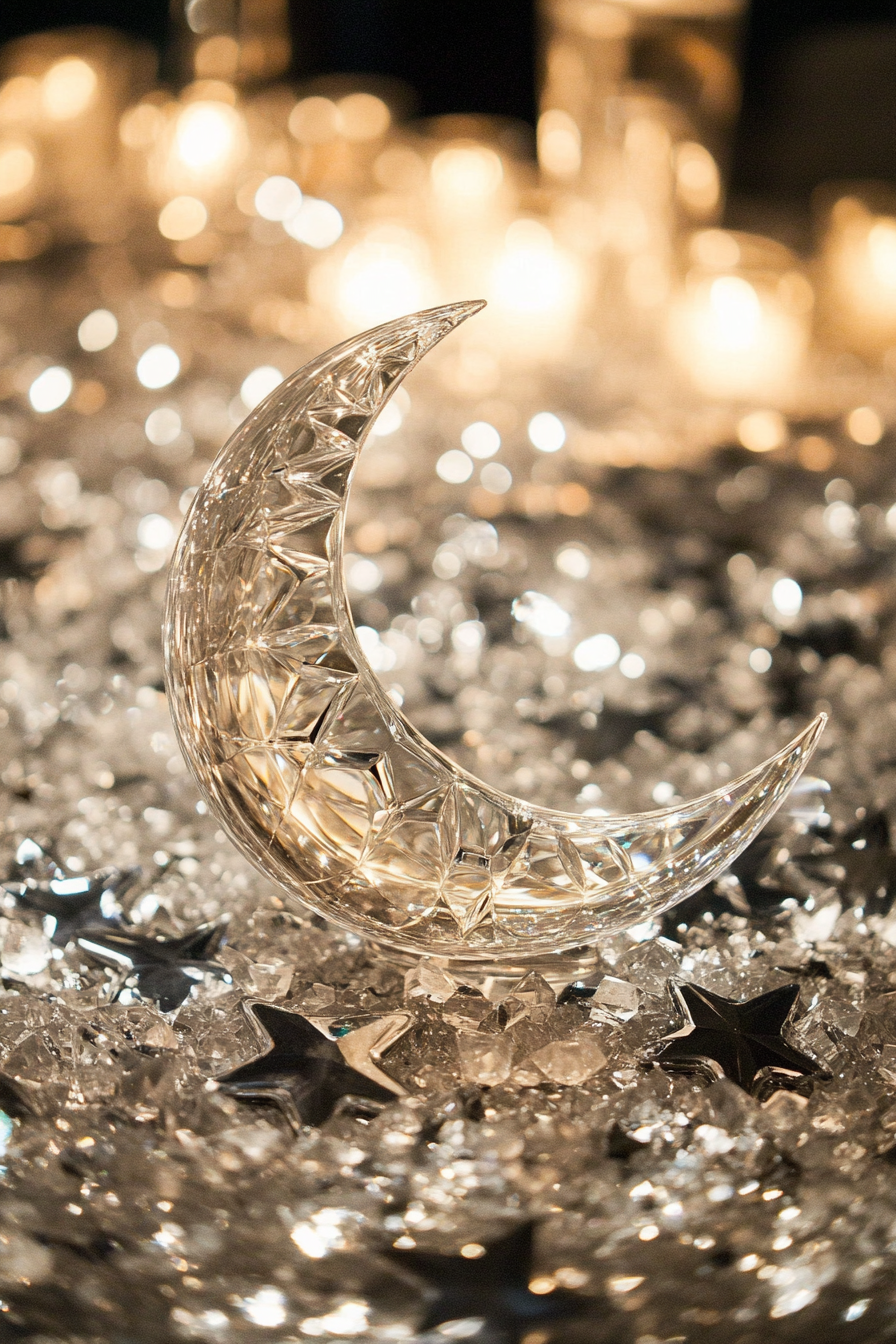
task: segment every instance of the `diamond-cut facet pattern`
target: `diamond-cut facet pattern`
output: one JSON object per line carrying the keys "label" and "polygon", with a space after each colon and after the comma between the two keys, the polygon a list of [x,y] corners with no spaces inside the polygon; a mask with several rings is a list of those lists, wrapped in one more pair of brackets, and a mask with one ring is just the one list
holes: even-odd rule
{"label": "diamond-cut facet pattern", "polygon": [[177,551],[169,588],[166,651],[173,717],[186,755],[217,816],[250,859],[304,903],[337,922],[410,951],[492,959],[585,944],[665,909],[713,879],[756,834],[800,773],[822,730],[819,720],[778,755],[728,787],[683,807],[631,817],[587,818],[532,808],[469,777],[422,738],[399,714],[367,664],[352,626],[342,575],[343,524],[351,473],[372,422],[395,387],[427,350],[481,305],[457,304],[393,322],[333,349],[289,378],[251,415],[222,451],[193,502]]}

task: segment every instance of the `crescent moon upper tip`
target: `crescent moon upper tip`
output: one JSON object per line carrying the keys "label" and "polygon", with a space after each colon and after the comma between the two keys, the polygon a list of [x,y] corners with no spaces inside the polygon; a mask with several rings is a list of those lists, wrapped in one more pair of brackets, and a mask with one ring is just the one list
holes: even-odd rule
{"label": "crescent moon upper tip", "polygon": [[425,316],[437,316],[447,318],[458,324],[482,310],[488,304],[486,299],[472,299],[446,304],[429,311]]}

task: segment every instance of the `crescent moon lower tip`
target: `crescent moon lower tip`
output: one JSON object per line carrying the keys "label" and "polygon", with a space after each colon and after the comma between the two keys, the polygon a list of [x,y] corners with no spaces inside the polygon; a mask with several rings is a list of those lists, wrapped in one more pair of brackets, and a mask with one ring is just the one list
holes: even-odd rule
{"label": "crescent moon lower tip", "polygon": [[827,713],[821,711],[788,744],[761,766],[757,768],[757,774],[770,767],[774,770],[781,770],[786,781],[785,792],[789,790],[803,772],[809,760],[817,748],[829,717]]}
{"label": "crescent moon lower tip", "polygon": [[817,747],[829,717],[827,713],[820,712],[780,751],[769,761],[781,761],[792,756],[795,751],[799,753],[794,778],[800,773]]}
{"label": "crescent moon lower tip", "polygon": [[828,722],[829,716],[826,712],[820,711],[813,719],[801,735],[808,751],[814,751]]}

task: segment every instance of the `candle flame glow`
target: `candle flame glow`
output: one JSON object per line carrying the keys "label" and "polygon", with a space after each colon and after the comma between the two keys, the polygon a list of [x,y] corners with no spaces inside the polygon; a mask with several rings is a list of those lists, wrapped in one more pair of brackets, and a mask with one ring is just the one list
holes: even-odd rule
{"label": "candle flame glow", "polygon": [[442,203],[459,205],[466,208],[473,203],[486,201],[500,188],[503,178],[503,167],[500,157],[490,148],[472,143],[450,146],[440,151],[433,160],[431,167],[431,176],[434,190]]}
{"label": "candle flame glow", "polygon": [[558,109],[549,109],[540,116],[537,129],[537,145],[538,161],[543,170],[557,178],[568,179],[575,177],[581,166],[581,134],[573,118],[567,113]]}
{"label": "candle flame glow", "polygon": [[[721,230],[707,230],[693,238],[690,252],[697,265],[687,276],[684,290],[672,306],[669,318],[670,351],[706,396],[743,399],[761,396],[770,400],[787,393],[802,363],[808,341],[808,320],[813,301],[812,289],[786,249],[753,235],[729,234]],[[777,446],[777,431],[769,437],[768,412],[742,420],[749,441],[745,445],[759,452]]]}
{"label": "candle flame glow", "polygon": [[44,111],[52,120],[63,121],[74,119],[83,113],[93,100],[98,84],[96,72],[87,62],[77,57],[67,57],[52,65],[43,77],[41,92]]}
{"label": "candle flame glow", "polygon": [[187,106],[178,117],[175,133],[175,143],[177,154],[187,167],[201,174],[208,174],[221,168],[228,160],[233,150],[237,134],[237,114],[225,103],[200,101]]}
{"label": "candle flame glow", "polygon": [[882,219],[871,227],[868,236],[868,251],[871,268],[877,281],[890,289],[896,289],[896,220]]}
{"label": "candle flame glow", "polygon": [[383,226],[372,231],[349,251],[339,271],[336,289],[337,307],[344,318],[358,328],[373,325],[426,306],[429,298],[430,284],[424,261],[422,243],[408,231],[397,227]]}
{"label": "candle flame glow", "polygon": [[709,293],[709,305],[705,320],[704,334],[718,349],[739,352],[749,349],[757,340],[762,319],[761,303],[754,287],[740,276],[720,276],[711,282]]}

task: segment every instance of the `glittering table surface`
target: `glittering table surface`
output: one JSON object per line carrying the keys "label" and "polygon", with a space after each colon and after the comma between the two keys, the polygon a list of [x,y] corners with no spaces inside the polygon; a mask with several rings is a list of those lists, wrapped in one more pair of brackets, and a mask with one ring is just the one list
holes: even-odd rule
{"label": "glittering table surface", "polygon": [[[510,376],[486,399],[455,390],[448,351],[410,380],[403,422],[368,445],[350,510],[347,571],[365,650],[417,726],[476,774],[534,801],[575,809],[646,809],[705,791],[769,755],[821,708],[832,716],[810,779],[730,874],[657,922],[606,944],[584,990],[566,995],[541,980],[465,989],[437,966],[400,968],[294,908],[240,859],[200,803],[173,739],[161,678],[159,626],[167,560],[189,494],[246,408],[236,395],[247,373],[269,363],[288,373],[327,341],[260,337],[240,317],[225,273],[147,271],[144,252],[114,244],[50,255],[1,275],[0,558],[6,581],[0,676],[3,803],[0,1033],[4,1195],[0,1205],[0,1340],[474,1340],[481,1344],[886,1340],[896,1335],[896,918],[894,657],[896,492],[892,436],[864,448],[844,433],[842,415],[872,397],[885,422],[893,388],[852,368],[842,404],[788,423],[781,448],[761,456],[723,442],[679,467],[603,466],[594,443],[606,421],[573,379]],[[400,1023],[377,1063],[395,1086],[363,1108],[338,1099],[320,1124],[220,1082],[265,1050],[246,1003],[298,1013],[339,1041],[383,1019]],[[666,1035],[684,1025],[670,981],[740,1002],[795,984],[800,1001],[783,1035],[817,1072],[738,1083],[652,1064]],[[442,482],[433,465],[478,420],[498,425],[512,490]],[[133,375],[138,353],[169,340],[189,356],[175,385],[148,392]],[[58,411],[32,411],[27,391],[48,360],[73,371],[76,390]],[[116,313],[119,337],[101,353],[78,348],[77,325],[99,307]],[[567,432],[560,452],[536,453],[525,428],[538,411],[557,413]],[[645,411],[628,435],[655,433]],[[463,1277],[479,1258],[492,1276]]]}

